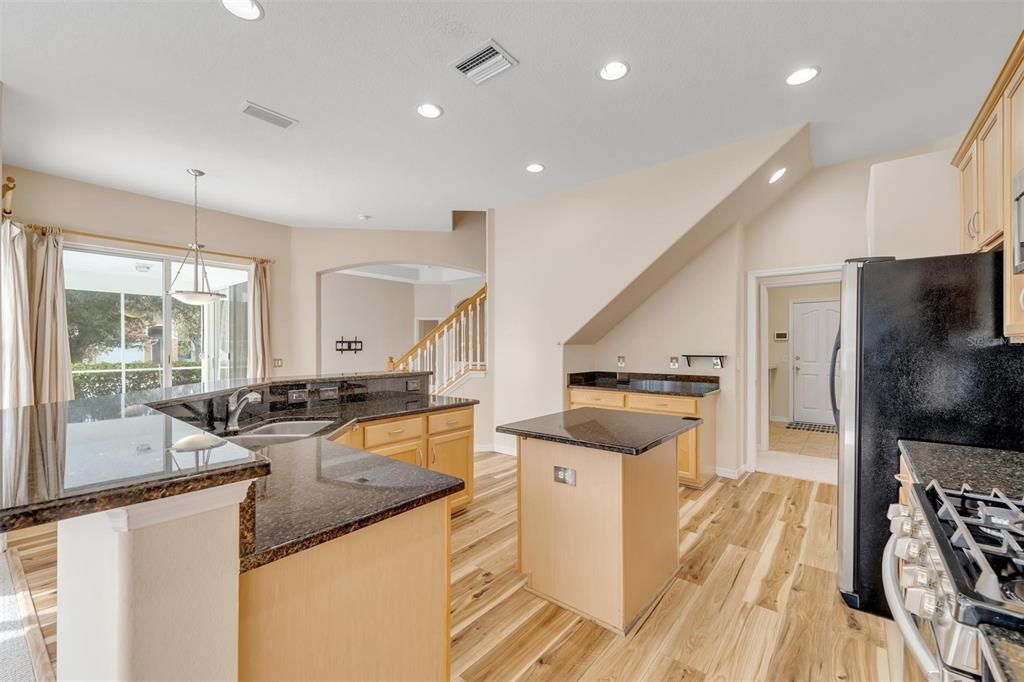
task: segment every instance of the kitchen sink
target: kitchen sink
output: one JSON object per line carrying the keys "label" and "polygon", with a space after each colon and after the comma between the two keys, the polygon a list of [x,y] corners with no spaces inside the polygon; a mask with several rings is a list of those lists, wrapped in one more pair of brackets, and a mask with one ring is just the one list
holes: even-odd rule
{"label": "kitchen sink", "polygon": [[294,420],[290,421],[278,421],[248,429],[233,436],[225,437],[231,442],[244,447],[254,448],[297,440],[310,436],[332,424],[332,420]]}

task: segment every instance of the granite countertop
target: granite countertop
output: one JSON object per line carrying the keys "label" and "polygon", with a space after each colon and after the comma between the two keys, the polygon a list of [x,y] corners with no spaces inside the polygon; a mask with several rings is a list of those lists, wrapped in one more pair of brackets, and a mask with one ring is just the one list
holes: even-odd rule
{"label": "granite countertop", "polygon": [[532,438],[628,455],[639,455],[703,423],[703,419],[585,407],[499,426],[497,432],[528,438]]}
{"label": "granite countertop", "polygon": [[202,429],[153,409],[138,400],[121,394],[11,409],[0,411],[0,483],[0,532],[4,532],[264,476],[270,472],[270,462],[258,454],[217,438],[208,439],[216,446],[191,453],[175,449],[185,437],[205,434]]}
{"label": "granite countertop", "polygon": [[959,489],[961,485],[965,484],[977,491],[988,492],[997,487],[1011,499],[1024,500],[1024,452],[949,444],[930,443],[900,439],[898,446],[917,482],[926,485],[935,479],[942,487]]}
{"label": "granite countertop", "polygon": [[584,372],[568,374],[568,387],[590,389],[691,397],[703,397],[718,393],[720,389],[718,376],[680,375],[674,374],[596,372]]}
{"label": "granite countertop", "polygon": [[989,653],[990,664],[994,666],[1001,675],[998,679],[1007,682],[1024,682],[1024,633],[988,624],[981,624],[980,629],[983,637],[984,645]]}
{"label": "granite countertop", "polygon": [[346,534],[464,489],[465,483],[460,479],[334,443],[321,434],[330,434],[364,420],[425,413],[475,405],[479,401],[443,396],[400,394],[378,396],[362,401],[273,413],[273,421],[283,418],[332,419],[332,423],[309,438],[263,447],[259,453],[272,463],[271,474],[251,487],[240,513],[241,570],[248,570]]}

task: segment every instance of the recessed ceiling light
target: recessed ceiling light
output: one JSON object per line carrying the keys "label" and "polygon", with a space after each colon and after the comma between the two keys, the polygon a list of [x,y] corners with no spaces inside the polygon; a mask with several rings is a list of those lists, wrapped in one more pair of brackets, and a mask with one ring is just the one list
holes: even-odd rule
{"label": "recessed ceiling light", "polygon": [[367,214],[360,214],[356,217],[361,221],[367,221],[371,220],[374,216]]}
{"label": "recessed ceiling light", "polygon": [[619,80],[628,74],[630,66],[624,62],[614,61],[607,64],[600,70],[599,74],[602,79],[609,81]]}
{"label": "recessed ceiling light", "polygon": [[418,105],[416,112],[424,118],[433,119],[439,118],[443,113],[443,109],[437,105],[429,103]]}
{"label": "recessed ceiling light", "polygon": [[526,166],[527,172],[534,173],[539,173],[545,170],[545,166],[538,163],[532,163]]}
{"label": "recessed ceiling light", "polygon": [[787,169],[783,167],[775,171],[771,176],[769,180],[769,184],[773,184],[780,180],[785,174]]}
{"label": "recessed ceiling light", "polygon": [[786,79],[786,83],[793,86],[801,85],[810,81],[820,74],[820,67],[810,66],[798,69],[789,75]]}
{"label": "recessed ceiling light", "polygon": [[232,14],[237,17],[247,21],[256,21],[264,18],[264,10],[261,4],[256,0],[221,0],[222,5]]}

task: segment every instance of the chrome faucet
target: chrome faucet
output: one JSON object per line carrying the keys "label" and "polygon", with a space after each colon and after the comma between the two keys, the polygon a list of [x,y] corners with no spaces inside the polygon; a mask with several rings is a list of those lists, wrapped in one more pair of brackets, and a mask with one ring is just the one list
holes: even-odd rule
{"label": "chrome faucet", "polygon": [[229,431],[237,431],[239,418],[246,405],[253,403],[262,403],[262,394],[257,391],[250,391],[240,396],[243,392],[248,390],[248,388],[243,388],[236,391],[229,396],[227,405],[228,409],[227,414],[226,429]]}

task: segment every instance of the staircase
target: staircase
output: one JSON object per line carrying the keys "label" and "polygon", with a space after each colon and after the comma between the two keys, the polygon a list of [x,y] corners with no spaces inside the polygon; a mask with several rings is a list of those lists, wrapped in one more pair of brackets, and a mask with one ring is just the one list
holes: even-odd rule
{"label": "staircase", "polygon": [[486,372],[486,285],[462,303],[447,317],[397,360],[392,357],[388,358],[388,371],[431,371],[429,390],[431,394],[442,394],[472,372]]}

